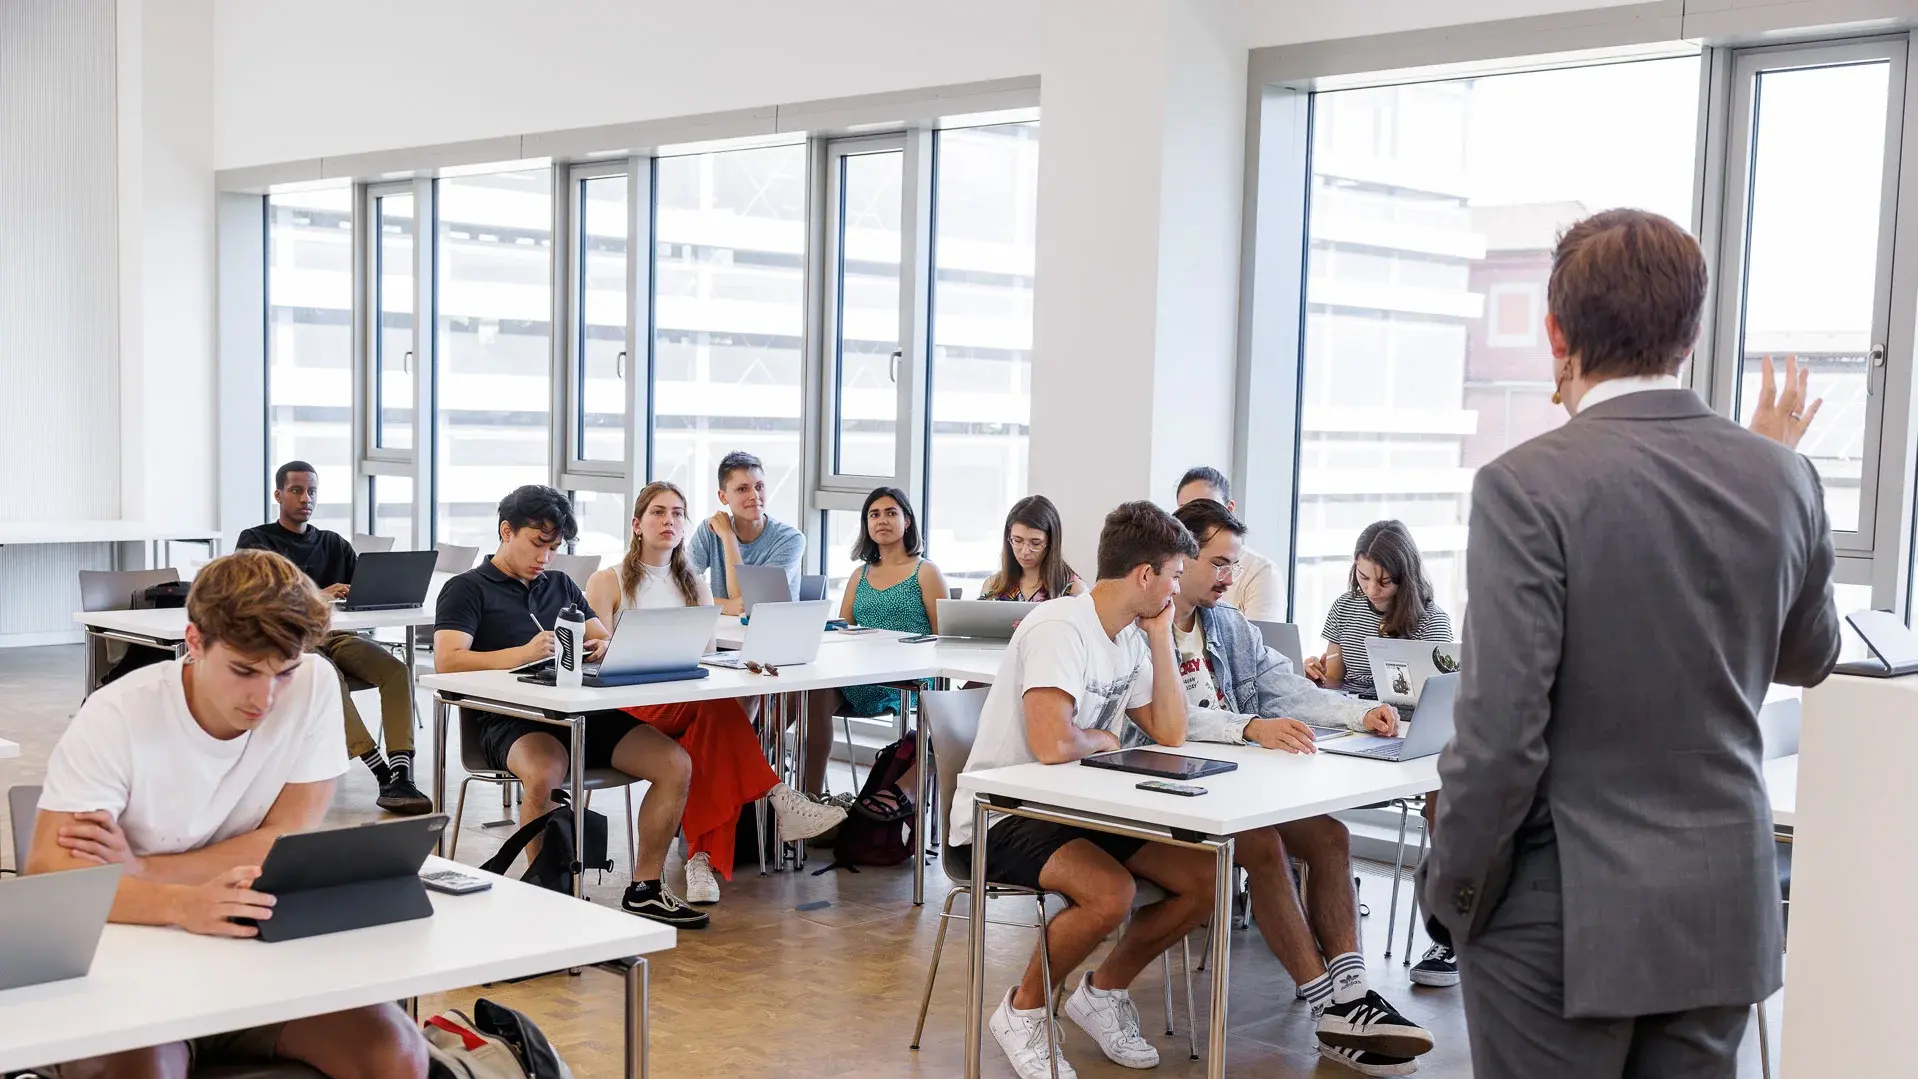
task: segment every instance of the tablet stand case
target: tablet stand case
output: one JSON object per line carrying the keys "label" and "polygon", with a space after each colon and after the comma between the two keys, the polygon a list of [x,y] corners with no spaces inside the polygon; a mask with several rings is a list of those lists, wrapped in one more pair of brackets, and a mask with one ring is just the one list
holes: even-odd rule
{"label": "tablet stand case", "polygon": [[255,923],[261,941],[276,942],[429,917],[433,914],[432,902],[417,874],[448,822],[443,813],[404,820],[280,837],[269,852],[254,889],[276,897],[272,917]]}

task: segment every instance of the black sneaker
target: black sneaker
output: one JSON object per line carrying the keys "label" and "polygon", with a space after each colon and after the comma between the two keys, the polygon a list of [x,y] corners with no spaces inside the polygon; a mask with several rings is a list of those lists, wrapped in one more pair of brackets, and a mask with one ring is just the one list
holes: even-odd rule
{"label": "black sneaker", "polygon": [[1427,950],[1420,962],[1411,968],[1410,979],[1415,984],[1431,987],[1451,987],[1459,984],[1460,976],[1456,955],[1450,947],[1436,944]]}
{"label": "black sneaker", "polygon": [[[1323,1045],[1335,1048],[1360,1050],[1396,1058],[1414,1057],[1432,1050],[1433,1034],[1404,1017],[1375,991],[1348,1003],[1328,1005],[1318,1021],[1316,1031],[1318,1039]],[[1383,1072],[1378,1074],[1406,1074],[1398,1072]]]}
{"label": "black sneaker", "polygon": [[1393,1077],[1410,1075],[1418,1071],[1415,1062],[1409,1058],[1389,1056],[1365,1050],[1335,1047],[1322,1044],[1318,1047],[1321,1058],[1333,1061],[1364,1075]]}
{"label": "black sneaker", "polygon": [[381,786],[377,803],[381,809],[404,816],[422,815],[431,812],[433,807],[431,799],[416,787],[405,773],[392,774]]}
{"label": "black sneaker", "polygon": [[649,888],[636,883],[628,886],[622,901],[622,908],[629,913],[680,929],[704,929],[710,925],[710,915],[694,908],[663,888]]}

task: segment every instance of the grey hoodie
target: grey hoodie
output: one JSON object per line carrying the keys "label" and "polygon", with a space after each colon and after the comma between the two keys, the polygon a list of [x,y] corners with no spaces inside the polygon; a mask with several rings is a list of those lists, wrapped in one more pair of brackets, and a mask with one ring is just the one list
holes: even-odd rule
{"label": "grey hoodie", "polygon": [[[1187,740],[1245,744],[1244,728],[1251,719],[1285,717],[1320,726],[1361,729],[1364,716],[1379,705],[1375,701],[1353,699],[1335,691],[1323,689],[1293,671],[1290,660],[1265,644],[1259,631],[1234,607],[1222,604],[1210,608],[1198,607],[1195,612],[1204,636],[1206,654],[1216,684],[1228,703],[1228,709],[1188,707]],[[1126,724],[1125,746],[1134,747],[1153,744],[1149,736],[1134,724]]]}

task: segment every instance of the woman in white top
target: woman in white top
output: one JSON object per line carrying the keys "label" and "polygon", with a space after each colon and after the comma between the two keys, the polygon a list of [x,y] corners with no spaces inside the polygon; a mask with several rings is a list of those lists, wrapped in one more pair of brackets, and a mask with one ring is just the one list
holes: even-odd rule
{"label": "woman in white top", "polygon": [[[688,847],[686,899],[698,905],[718,902],[717,874],[732,879],[736,830],[741,809],[765,796],[776,810],[780,840],[795,841],[821,834],[845,819],[845,810],[814,803],[779,780],[764,758],[759,737],[738,700],[726,699],[625,709],[629,714],[677,740],[692,760],[692,777],[681,825]],[[675,485],[661,481],[647,485],[636,498],[629,549],[620,563],[594,573],[586,589],[589,606],[608,624],[616,626],[621,610],[709,605],[713,602],[706,579],[692,571],[682,542],[690,531],[685,497]]]}

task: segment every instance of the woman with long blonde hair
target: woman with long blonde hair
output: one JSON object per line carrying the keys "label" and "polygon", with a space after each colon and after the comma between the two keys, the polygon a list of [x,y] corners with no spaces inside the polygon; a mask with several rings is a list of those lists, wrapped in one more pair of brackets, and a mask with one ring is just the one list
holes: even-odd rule
{"label": "woman with long blonde hair", "polygon": [[[792,842],[821,834],[845,819],[845,810],[814,803],[779,780],[765,760],[757,734],[738,700],[727,699],[626,709],[627,713],[676,740],[692,760],[692,775],[682,823],[687,849],[685,899],[698,905],[718,902],[717,875],[732,879],[736,828],[741,809],[765,796],[777,812],[779,839]],[[629,548],[620,563],[594,573],[586,588],[589,605],[610,625],[616,625],[620,612],[713,604],[707,581],[692,572],[683,546],[688,526],[686,497],[674,484],[658,480],[642,489],[635,502]]]}

